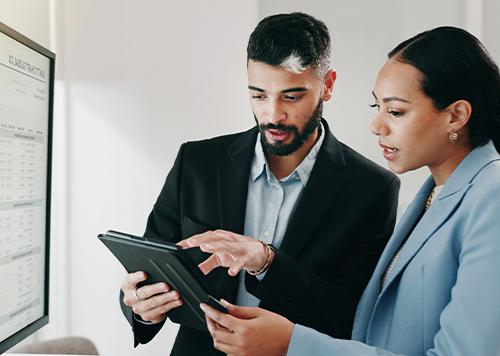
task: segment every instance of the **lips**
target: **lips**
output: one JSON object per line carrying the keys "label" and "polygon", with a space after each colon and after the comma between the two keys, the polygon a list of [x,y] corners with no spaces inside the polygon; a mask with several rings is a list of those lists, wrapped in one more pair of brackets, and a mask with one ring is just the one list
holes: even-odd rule
{"label": "lips", "polygon": [[384,158],[386,158],[388,160],[393,160],[397,155],[399,151],[399,149],[395,147],[390,147],[392,146],[385,145],[379,142],[379,145],[383,148],[383,152]]}
{"label": "lips", "polygon": [[284,141],[289,137],[290,133],[290,132],[283,130],[268,129],[266,132],[270,137],[271,138],[276,141]]}

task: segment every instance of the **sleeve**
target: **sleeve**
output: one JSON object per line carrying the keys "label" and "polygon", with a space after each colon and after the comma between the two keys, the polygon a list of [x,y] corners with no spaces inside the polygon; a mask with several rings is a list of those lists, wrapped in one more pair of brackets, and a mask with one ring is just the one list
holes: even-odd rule
{"label": "sleeve", "polygon": [[364,344],[358,341],[348,340],[336,339],[312,329],[301,325],[295,325],[289,345],[287,356],[301,356],[305,355],[320,356],[401,356],[405,355],[392,353],[385,350]]}
{"label": "sleeve", "polygon": [[[425,355],[434,356],[498,355],[500,351],[500,339],[497,334],[500,329],[500,309],[498,305],[500,298],[500,280],[495,272],[500,271],[500,200],[491,197],[500,197],[500,187],[480,197],[475,197],[475,206],[468,206],[468,216],[462,230],[462,244],[460,248],[456,283],[452,288],[450,301],[440,314],[440,329],[434,336],[432,349],[426,350]],[[312,329],[296,324],[289,346],[287,356],[309,355],[376,356],[393,356],[397,354],[355,341],[335,339]]]}
{"label": "sleeve", "polygon": [[358,236],[353,237],[353,244],[346,253],[347,258],[340,264],[341,270],[336,271],[337,278],[333,281],[328,281],[303,266],[282,252],[278,252],[264,278],[260,281],[254,277],[247,274],[245,280],[247,290],[270,306],[272,310],[284,315],[291,316],[293,322],[299,323],[336,337],[351,338],[353,320],[358,301],[371,276],[381,254],[392,233],[396,218],[399,187],[399,179],[395,177],[386,185],[370,212],[370,222],[360,227]]}
{"label": "sleeve", "polygon": [[[166,179],[165,183],[149,216],[144,236],[148,238],[162,241],[177,242],[180,238],[181,233],[180,210],[180,185],[183,156],[186,144],[182,144],[173,166]],[[122,311],[132,328],[134,335],[134,345],[149,343],[159,331],[164,323],[152,324],[141,322],[139,317],[134,314],[131,309],[123,303],[123,292],[120,291],[120,304]]]}

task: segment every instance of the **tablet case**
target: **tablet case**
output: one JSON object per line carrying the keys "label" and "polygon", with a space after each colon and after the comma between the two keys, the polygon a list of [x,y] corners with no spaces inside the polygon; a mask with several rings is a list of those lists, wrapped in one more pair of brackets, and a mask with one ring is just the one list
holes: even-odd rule
{"label": "tablet case", "polygon": [[195,263],[186,253],[186,251],[174,244],[152,241],[136,236],[111,230],[104,234],[100,234],[98,237],[121,263],[129,273],[140,271],[146,272],[148,279],[140,285],[165,282],[178,291],[183,301],[183,305],[168,312],[168,316],[173,322],[201,330],[207,331],[205,316],[198,304],[205,303],[227,314],[227,309],[221,304],[209,293],[209,289],[204,280],[204,276]]}

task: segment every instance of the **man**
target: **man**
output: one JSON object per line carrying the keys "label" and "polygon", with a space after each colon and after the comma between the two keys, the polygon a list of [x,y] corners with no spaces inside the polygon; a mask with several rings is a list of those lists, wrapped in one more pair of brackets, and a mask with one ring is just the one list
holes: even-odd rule
{"label": "man", "polygon": [[[247,49],[250,102],[257,126],[245,132],[183,144],[148,220],[145,237],[174,242],[203,233],[179,244],[186,246],[201,246],[203,250],[214,253],[211,257],[201,254],[195,257],[206,274],[219,265],[230,267],[229,273],[220,268],[206,275],[215,295],[240,305],[257,305],[336,337],[349,338],[357,303],[395,224],[399,179],[335,139],[322,115],[323,103],[331,98],[336,72],[330,69],[330,40],[327,27],[320,21],[301,12],[267,17],[262,20],[251,35]],[[182,298],[165,283],[138,287],[147,277],[141,272],[127,275],[122,286],[122,308],[133,328],[136,345],[150,341],[158,331],[171,310],[182,305]],[[213,347],[213,341],[208,333],[181,326],[171,355],[221,355]],[[231,252],[218,250],[223,241],[231,242]],[[235,259],[235,249],[243,252]],[[231,263],[224,258],[238,262]]]}

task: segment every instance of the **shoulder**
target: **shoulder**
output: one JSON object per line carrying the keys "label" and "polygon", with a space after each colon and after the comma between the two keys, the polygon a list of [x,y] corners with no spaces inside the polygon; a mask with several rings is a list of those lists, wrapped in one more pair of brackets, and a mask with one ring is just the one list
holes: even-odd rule
{"label": "shoulder", "polygon": [[491,190],[498,191],[500,188],[500,159],[496,160],[493,160],[487,164],[476,174],[471,182],[473,190],[478,194],[488,194]]}
{"label": "shoulder", "polygon": [[347,145],[339,141],[339,146],[342,150],[346,166],[350,171],[353,180],[363,184],[374,186],[378,185],[382,185],[386,186],[392,184],[399,188],[400,182],[398,177],[393,173],[374,162]]}
{"label": "shoulder", "polygon": [[226,148],[239,139],[243,138],[247,136],[253,136],[254,132],[256,135],[256,131],[255,127],[245,131],[234,133],[222,135],[206,139],[185,142],[184,146],[192,150],[196,150]]}
{"label": "shoulder", "polygon": [[469,237],[473,237],[479,230],[485,233],[490,232],[500,243],[500,239],[496,238],[500,229],[500,160],[491,161],[491,162],[483,167],[470,183],[469,189],[462,204],[466,206],[465,226],[465,230],[471,232]]}
{"label": "shoulder", "polygon": [[254,127],[246,131],[231,134],[223,135],[207,139],[186,142],[182,145],[181,149],[184,155],[191,158],[199,157],[200,158],[219,156],[230,150],[235,146],[243,146],[239,148],[248,149],[255,143],[255,138],[258,130]]}
{"label": "shoulder", "polygon": [[466,203],[477,208],[484,206],[492,207],[497,206],[500,210],[500,160],[494,160],[485,165],[473,178],[469,184],[469,189],[465,198]]}

